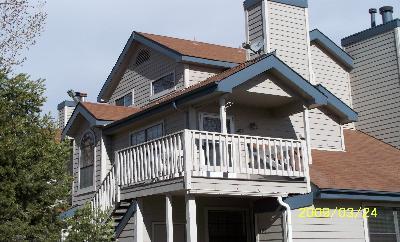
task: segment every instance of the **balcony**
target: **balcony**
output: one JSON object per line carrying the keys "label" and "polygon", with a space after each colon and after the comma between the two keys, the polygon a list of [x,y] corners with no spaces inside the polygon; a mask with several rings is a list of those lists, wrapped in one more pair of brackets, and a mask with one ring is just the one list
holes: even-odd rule
{"label": "balcony", "polygon": [[125,149],[116,152],[116,161],[93,200],[93,205],[107,209],[121,200],[130,199],[141,196],[175,192],[185,192],[195,194],[213,194],[259,196],[264,196],[294,193],[305,193],[309,190],[308,157],[305,141],[231,134],[227,134],[190,130],[186,130]]}

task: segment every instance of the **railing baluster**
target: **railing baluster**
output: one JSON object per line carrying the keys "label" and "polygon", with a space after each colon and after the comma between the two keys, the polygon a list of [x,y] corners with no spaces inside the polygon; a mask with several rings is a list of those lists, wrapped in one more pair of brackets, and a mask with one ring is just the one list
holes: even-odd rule
{"label": "railing baluster", "polygon": [[282,139],[279,139],[280,149],[281,165],[281,175],[284,176],[284,157],[283,148]]}
{"label": "railing baluster", "polygon": [[213,132],[212,137],[213,153],[213,165],[214,169],[213,170],[214,172],[217,171],[217,165],[216,150],[216,144],[215,139],[215,135]]}
{"label": "railing baluster", "polygon": [[290,143],[291,158],[292,166],[292,176],[296,176],[296,166],[295,162],[294,147],[294,143],[292,140]]}

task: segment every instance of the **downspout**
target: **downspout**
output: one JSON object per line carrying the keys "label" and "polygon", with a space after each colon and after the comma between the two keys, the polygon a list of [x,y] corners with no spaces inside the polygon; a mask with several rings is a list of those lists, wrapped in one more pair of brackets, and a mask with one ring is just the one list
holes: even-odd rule
{"label": "downspout", "polygon": [[287,234],[287,238],[286,242],[291,242],[293,241],[292,230],[292,222],[291,213],[291,209],[289,205],[283,201],[282,197],[278,197],[278,201],[281,206],[285,207],[286,211],[286,215],[287,217],[286,222],[287,220],[287,227],[286,225],[287,231],[285,231]]}

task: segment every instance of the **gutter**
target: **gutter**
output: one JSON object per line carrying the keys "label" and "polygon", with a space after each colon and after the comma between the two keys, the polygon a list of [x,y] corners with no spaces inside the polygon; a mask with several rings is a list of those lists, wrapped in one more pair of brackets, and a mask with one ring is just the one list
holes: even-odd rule
{"label": "gutter", "polygon": [[291,242],[293,241],[292,224],[292,218],[291,209],[289,205],[283,201],[282,197],[278,197],[277,199],[280,205],[284,207],[285,207],[286,211],[286,217],[287,231],[285,231],[286,233],[286,242]]}

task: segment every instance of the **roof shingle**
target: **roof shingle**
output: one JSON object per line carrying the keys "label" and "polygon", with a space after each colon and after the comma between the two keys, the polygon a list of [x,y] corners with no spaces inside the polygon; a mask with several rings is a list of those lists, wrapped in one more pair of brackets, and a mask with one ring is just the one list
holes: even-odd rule
{"label": "roof shingle", "polygon": [[228,62],[235,63],[241,63],[246,61],[246,51],[242,49],[229,47],[218,45],[195,41],[187,40],[164,36],[157,35],[145,33],[137,33],[139,34],[170,49],[171,49],[183,55],[207,59],[211,60],[215,60]]}
{"label": "roof shingle", "polygon": [[110,121],[114,121],[122,119],[131,115],[141,110],[139,109],[141,108],[133,107],[126,107],[107,104],[99,103],[81,102],[82,106],[88,110],[97,120]]}
{"label": "roof shingle", "polygon": [[400,150],[359,131],[349,130],[344,131],[345,138],[346,152],[339,152],[312,150],[313,160],[310,172],[312,182],[320,188],[361,190],[366,190],[388,192],[400,192]]}

